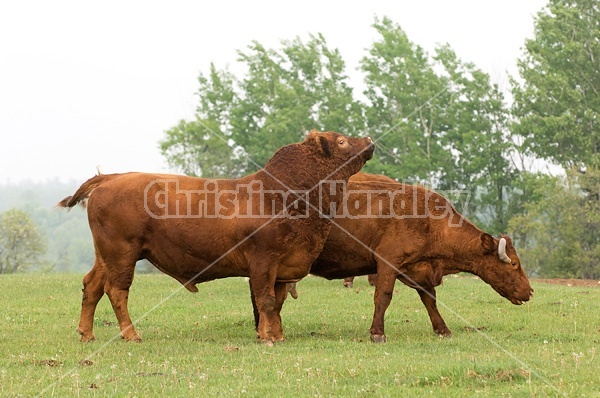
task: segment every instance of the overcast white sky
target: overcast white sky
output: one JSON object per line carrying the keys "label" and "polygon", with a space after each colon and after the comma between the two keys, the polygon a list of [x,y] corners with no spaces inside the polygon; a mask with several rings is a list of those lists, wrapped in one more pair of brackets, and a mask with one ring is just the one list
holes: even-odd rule
{"label": "overcast white sky", "polygon": [[462,59],[473,62],[488,73],[502,87],[508,87],[507,71],[515,75],[515,59],[520,56],[525,37],[532,37],[534,15],[546,4],[546,0],[514,0],[492,1],[468,0],[372,0],[361,2],[342,2],[306,0],[294,2],[256,0],[249,1],[104,1],[100,2],[24,0],[0,2],[0,184],[26,180],[43,181],[53,178],[85,180],[93,175],[99,165],[103,173],[132,171],[161,172],[169,171],[158,149],[158,142],[167,130],[183,118],[190,119],[194,113],[198,74],[214,62],[218,68],[229,67],[235,71],[236,51],[256,40],[268,47],[278,47],[281,40],[322,33],[331,47],[339,49],[347,64],[347,73],[358,80],[358,61],[377,37],[372,26],[375,17],[387,16],[403,27],[410,39],[430,51],[438,43],[448,42]]}

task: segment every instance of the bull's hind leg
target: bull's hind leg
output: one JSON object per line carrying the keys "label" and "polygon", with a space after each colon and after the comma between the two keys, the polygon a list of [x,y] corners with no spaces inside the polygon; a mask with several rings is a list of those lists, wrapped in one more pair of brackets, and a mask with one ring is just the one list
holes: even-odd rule
{"label": "bull's hind leg", "polygon": [[105,292],[108,296],[118,321],[121,332],[121,336],[127,341],[134,341],[138,342],[142,340],[135,330],[128,311],[128,299],[129,289],[133,280],[135,265],[135,261],[130,261],[124,262],[123,260],[118,263],[107,264],[107,280],[105,286]]}
{"label": "bull's hind leg", "polygon": [[129,289],[132,284],[136,262],[139,257],[140,249],[130,242],[105,239],[96,239],[95,242],[98,260],[103,262],[105,271],[104,293],[108,296],[116,316],[121,331],[121,335],[125,340],[132,341],[141,341],[140,336],[136,333],[127,309]]}
{"label": "bull's hind leg", "polygon": [[104,265],[100,260],[97,259],[93,267],[83,279],[83,292],[81,312],[79,325],[77,331],[81,336],[79,341],[86,342],[95,340],[93,333],[93,324],[95,311],[97,304],[104,294],[104,286],[106,281],[106,277]]}

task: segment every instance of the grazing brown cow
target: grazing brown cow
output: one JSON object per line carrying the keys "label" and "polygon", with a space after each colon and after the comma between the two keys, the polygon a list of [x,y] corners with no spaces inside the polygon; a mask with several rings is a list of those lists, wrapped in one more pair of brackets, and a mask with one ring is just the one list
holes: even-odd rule
{"label": "grazing brown cow", "polygon": [[348,184],[344,206],[340,207],[323,250],[309,273],[329,279],[335,279],[377,273],[374,318],[370,332],[372,342],[385,342],[384,325],[384,314],[390,303],[396,278],[417,290],[430,316],[435,332],[441,335],[451,334],[436,308],[435,287],[441,283],[443,275],[460,272],[467,272],[477,275],[501,295],[517,305],[529,300],[533,291],[509,237],[494,238],[463,218],[443,196],[422,187],[371,178],[362,173]]}
{"label": "grazing brown cow", "polygon": [[160,270],[176,279],[192,292],[197,292],[196,283],[227,277],[241,276],[250,277],[251,291],[260,313],[260,323],[257,329],[259,339],[268,344],[284,339],[279,313],[286,291],[286,282],[299,280],[308,274],[311,265],[319,254],[331,227],[330,220],[318,212],[328,214],[343,197],[344,182],[359,170],[372,155],[374,148],[370,138],[348,138],[340,134],[311,132],[304,141],[280,148],[261,171],[236,180],[195,178],[186,176],[137,173],[98,175],[85,182],[72,197],[65,198],[58,206],[71,207],[86,199],[89,223],[93,236],[96,258],[94,266],[84,279],[82,307],[78,331],[83,342],[93,340],[93,322],[96,305],[105,292],[109,296],[124,339],[136,341],[142,340],[134,328],[127,309],[128,293],[133,279],[136,260],[147,259]]}

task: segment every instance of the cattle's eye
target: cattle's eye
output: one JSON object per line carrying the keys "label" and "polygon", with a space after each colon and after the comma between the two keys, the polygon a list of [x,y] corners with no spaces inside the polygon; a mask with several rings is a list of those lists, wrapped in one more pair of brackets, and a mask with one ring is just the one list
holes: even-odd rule
{"label": "cattle's eye", "polygon": [[517,262],[513,261],[511,262],[512,266],[516,266],[517,264]]}
{"label": "cattle's eye", "polygon": [[339,139],[338,142],[339,145],[343,145],[345,142],[345,140],[343,139]]}

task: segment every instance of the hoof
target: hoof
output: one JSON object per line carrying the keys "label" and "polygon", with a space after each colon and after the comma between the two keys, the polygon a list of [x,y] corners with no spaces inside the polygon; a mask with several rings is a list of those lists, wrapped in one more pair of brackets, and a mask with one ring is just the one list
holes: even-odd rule
{"label": "hoof", "polygon": [[142,342],[142,338],[137,334],[134,335],[126,338],[124,336],[124,340],[127,341],[139,343]]}
{"label": "hoof", "polygon": [[284,337],[280,337],[276,338],[272,337],[271,338],[265,339],[261,339],[260,342],[261,343],[269,347],[271,347],[275,344],[277,344],[281,343],[285,341],[285,339]]}
{"label": "hoof", "polygon": [[344,281],[343,286],[347,288],[352,288],[353,286],[353,282],[345,282]]}
{"label": "hoof", "polygon": [[85,333],[78,328],[77,331],[77,332],[80,336],[80,342],[91,342],[95,341],[95,336],[91,333]]}
{"label": "hoof", "polygon": [[370,338],[373,343],[386,343],[387,341],[386,335],[382,334],[383,335],[378,335],[374,334],[376,335],[371,335],[371,337]]}
{"label": "hoof", "polygon": [[141,342],[142,340],[141,336],[135,332],[131,333],[127,333],[125,336],[122,332],[121,334],[121,338],[128,342],[130,341],[133,342]]}
{"label": "hoof", "polygon": [[274,344],[274,343],[271,339],[267,339],[265,340],[261,340],[261,343],[264,345],[268,347],[272,347]]}
{"label": "hoof", "polygon": [[446,331],[436,331],[437,335],[441,338],[450,338],[452,337],[452,333],[448,330],[444,330]]}

